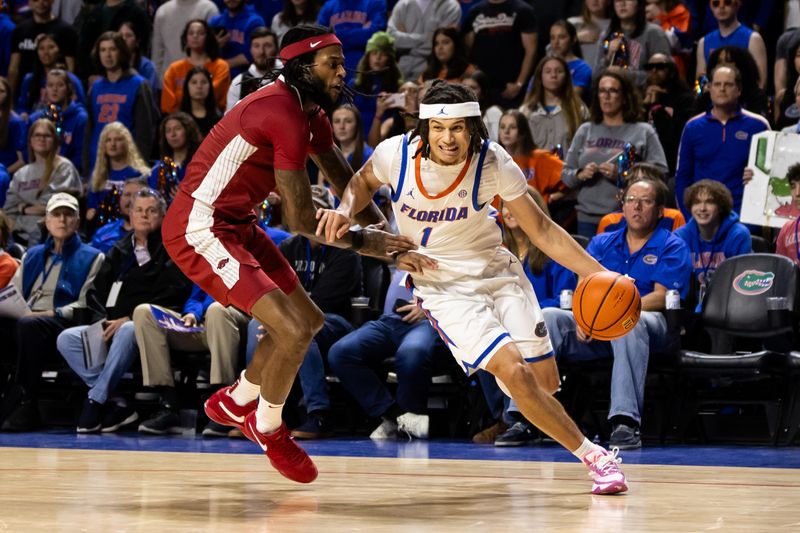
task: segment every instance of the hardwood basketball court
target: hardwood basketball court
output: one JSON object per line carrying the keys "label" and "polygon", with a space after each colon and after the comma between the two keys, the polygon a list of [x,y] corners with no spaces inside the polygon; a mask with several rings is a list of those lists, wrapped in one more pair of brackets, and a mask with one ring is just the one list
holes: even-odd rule
{"label": "hardwood basketball court", "polygon": [[[298,531],[362,531],[429,532],[453,531],[630,532],[729,531],[753,532],[800,531],[800,477],[796,468],[778,468],[623,464],[630,486],[628,494],[616,496],[592,496],[586,469],[564,453],[557,462],[539,461],[405,458],[413,452],[394,453],[395,457],[313,456],[321,472],[317,481],[309,485],[294,484],[273,471],[264,457],[255,453],[212,453],[8,447],[0,449],[0,531],[226,531],[249,532]],[[159,438],[137,440],[139,448],[159,448]],[[12,446],[24,437],[8,438],[0,434],[0,446]],[[492,447],[483,448],[467,443],[456,444],[465,448],[495,453]],[[788,458],[800,453],[797,449],[774,450]],[[730,447],[730,454],[756,453]],[[105,440],[117,447],[120,441]],[[82,447],[78,440],[70,447]]]}

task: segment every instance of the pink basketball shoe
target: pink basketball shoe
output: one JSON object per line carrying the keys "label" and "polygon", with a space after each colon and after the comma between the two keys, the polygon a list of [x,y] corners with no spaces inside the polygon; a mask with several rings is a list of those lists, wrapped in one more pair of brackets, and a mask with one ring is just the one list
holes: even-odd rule
{"label": "pink basketball shoe", "polygon": [[618,456],[618,448],[613,448],[611,452],[604,449],[589,454],[584,458],[584,462],[590,470],[589,474],[593,481],[592,494],[613,494],[627,491],[627,486],[625,477],[619,466],[622,461]]}

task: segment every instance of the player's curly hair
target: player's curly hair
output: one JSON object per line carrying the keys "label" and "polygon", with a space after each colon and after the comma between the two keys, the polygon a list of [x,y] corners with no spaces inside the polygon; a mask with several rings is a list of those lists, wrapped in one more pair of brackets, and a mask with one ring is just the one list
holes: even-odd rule
{"label": "player's curly hair", "polygon": [[[452,83],[437,79],[432,81],[426,92],[421,104],[451,104],[469,102],[478,102],[477,97],[471,89],[461,84]],[[465,117],[465,119],[470,138],[469,153],[476,153],[480,152],[483,140],[490,138],[482,117]],[[424,158],[430,158],[430,145],[428,141],[429,129],[429,119],[418,120],[418,126],[411,132],[410,139],[420,136],[422,144],[417,153],[421,153]]]}

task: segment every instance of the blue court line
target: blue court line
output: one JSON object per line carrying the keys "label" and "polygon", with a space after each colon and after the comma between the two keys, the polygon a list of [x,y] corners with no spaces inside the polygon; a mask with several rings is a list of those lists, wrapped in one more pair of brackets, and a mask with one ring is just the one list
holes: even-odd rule
{"label": "blue court line", "polygon": [[[317,441],[305,441],[301,443],[310,455],[344,457],[416,458],[439,459],[519,461],[572,462],[576,459],[558,445],[544,445],[513,448],[499,448],[489,445],[477,445],[467,441],[443,440],[421,441],[373,441],[366,438],[335,438]],[[0,433],[0,447],[14,447],[171,452],[261,454],[260,449],[245,439],[211,439],[198,436],[141,436],[134,432],[100,435],[78,435],[66,429],[20,434]],[[646,446],[642,449],[619,452],[625,463],[638,464],[736,467],[800,468],[800,450],[796,447],[708,446],[671,445],[662,447]]]}

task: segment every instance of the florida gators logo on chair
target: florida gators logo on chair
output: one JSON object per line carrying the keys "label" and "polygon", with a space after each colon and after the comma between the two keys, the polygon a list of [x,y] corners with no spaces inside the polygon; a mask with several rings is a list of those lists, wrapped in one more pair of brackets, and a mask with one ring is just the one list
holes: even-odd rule
{"label": "florida gators logo on chair", "polygon": [[772,287],[775,276],[774,272],[763,272],[755,270],[746,270],[737,276],[733,281],[733,287],[736,292],[746,296],[750,296],[762,294],[766,292]]}

